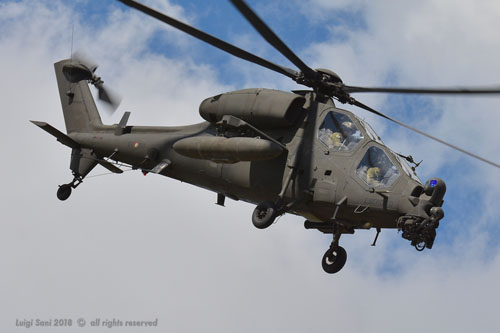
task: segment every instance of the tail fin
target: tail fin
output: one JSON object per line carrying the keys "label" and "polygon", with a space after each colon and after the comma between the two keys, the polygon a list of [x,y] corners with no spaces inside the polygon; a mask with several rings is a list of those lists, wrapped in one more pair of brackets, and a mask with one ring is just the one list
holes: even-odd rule
{"label": "tail fin", "polygon": [[67,80],[63,73],[62,69],[64,65],[71,62],[71,60],[63,60],[54,64],[59,91],[66,127],[67,133],[76,132],[90,132],[103,125],[93,97],[86,81],[81,81],[77,83],[72,83]]}

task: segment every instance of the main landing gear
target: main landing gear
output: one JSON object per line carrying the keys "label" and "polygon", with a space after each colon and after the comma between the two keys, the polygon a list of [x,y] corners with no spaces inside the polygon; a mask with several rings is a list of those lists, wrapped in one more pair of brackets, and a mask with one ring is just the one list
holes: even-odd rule
{"label": "main landing gear", "polygon": [[274,221],[277,215],[276,213],[277,211],[276,207],[274,203],[270,201],[266,201],[259,204],[254,210],[252,217],[252,221],[255,227],[259,229],[264,229],[270,226]]}
{"label": "main landing gear", "polygon": [[322,259],[322,266],[325,272],[331,274],[337,273],[343,268],[345,264],[347,259],[347,255],[346,250],[342,247],[338,245],[341,234],[339,231],[335,231],[334,238],[330,247],[325,253]]}
{"label": "main landing gear", "polygon": [[57,198],[62,201],[63,201],[67,200],[70,196],[72,192],[72,190],[82,183],[83,179],[81,176],[76,176],[76,175],[71,183],[59,185],[59,187],[57,191]]}
{"label": "main landing gear", "polygon": [[280,197],[276,203],[269,201],[265,201],[256,206],[252,215],[252,222],[256,228],[261,229],[265,229],[272,225],[275,220],[278,216],[282,215],[291,209],[301,201],[301,198],[295,200],[285,205],[281,205],[282,201]]}
{"label": "main landing gear", "polygon": [[322,266],[325,272],[331,274],[336,273],[342,269],[346,262],[347,258],[347,254],[344,248],[340,246],[330,247],[325,253],[322,260]]}
{"label": "main landing gear", "polygon": [[347,254],[345,249],[339,245],[339,240],[342,234],[354,234],[354,228],[347,227],[335,221],[323,222],[314,222],[306,220],[303,226],[307,229],[315,229],[323,233],[333,235],[333,240],[329,248],[322,257],[322,266],[325,272],[331,274],[339,272],[345,265],[347,258]]}
{"label": "main landing gear", "polygon": [[[272,225],[276,218],[278,216],[283,214],[289,210],[294,206],[300,202],[302,198],[300,197],[291,202],[286,205],[283,205],[283,199],[286,191],[289,185],[294,177],[296,173],[296,168],[291,166],[288,174],[276,201],[277,202],[267,201],[263,202],[257,205],[252,215],[252,221],[255,227],[259,229],[264,229]],[[289,161],[288,165],[295,165],[296,155],[294,155],[294,161]]]}
{"label": "main landing gear", "polygon": [[[339,240],[343,232],[346,233],[354,233],[348,229],[344,228],[337,224],[325,225],[326,224],[306,221],[305,225],[307,229],[317,229],[323,232],[327,232],[329,233],[333,231],[333,240],[329,248],[322,257],[322,265],[323,269],[326,273],[333,274],[339,272],[345,265],[347,258],[347,253],[345,249],[339,245]],[[256,207],[252,215],[252,221],[255,227],[260,229],[264,229],[270,226],[278,215],[280,215],[280,211],[273,202],[268,201],[260,204]]]}

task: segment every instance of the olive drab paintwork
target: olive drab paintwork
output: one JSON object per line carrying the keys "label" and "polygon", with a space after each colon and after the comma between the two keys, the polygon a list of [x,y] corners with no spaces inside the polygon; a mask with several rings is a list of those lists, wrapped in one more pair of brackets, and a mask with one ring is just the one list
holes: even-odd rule
{"label": "olive drab paintwork", "polygon": [[[128,125],[129,111],[124,114],[118,125],[103,125],[89,88],[90,83],[99,90],[99,98],[116,107],[117,103],[95,73],[96,67],[77,57],[56,62],[55,69],[67,135],[44,122],[32,122],[72,149],[70,166],[74,181],[60,186],[56,196],[65,201],[91,170],[99,165],[120,174],[124,165],[149,173],[154,173],[180,180],[217,193],[217,203],[223,205],[226,197],[257,204],[251,219],[256,228],[264,229],[270,226],[279,215],[290,213],[305,217],[305,229],[314,229],[333,235],[333,242],[321,261],[326,273],[337,273],[344,265],[348,256],[338,242],[342,234],[373,228],[377,229],[374,246],[381,228],[399,229],[417,250],[432,248],[440,220],[445,216],[442,208],[446,187],[444,181],[433,177],[424,184],[416,176],[413,158],[395,153],[385,146],[368,124],[350,112],[337,107],[333,99],[360,107],[492,165],[498,165],[391,118],[357,101],[349,93],[364,92],[458,93],[454,90],[379,88],[345,86],[337,74],[327,69],[313,70],[303,63],[255,14],[242,0],[230,0],[267,41],[299,68],[300,72],[277,65],[218,39],[132,0],[119,0],[125,4],[139,10],[233,55],[280,73],[312,89],[289,92],[259,88],[226,92],[201,101],[199,112],[205,121],[195,125],[174,127]],[[468,93],[499,93],[499,89],[485,90],[466,91]]]}
{"label": "olive drab paintwork", "polygon": [[217,136],[198,136],[183,139],[176,142],[173,146],[174,151],[186,156],[201,159],[209,160],[221,163],[235,163],[241,161],[249,161],[268,160],[279,156],[283,151],[282,147],[271,141],[258,138],[238,137],[233,137],[229,138]]}
{"label": "olive drab paintwork", "polygon": [[295,94],[277,90],[265,89],[245,89],[226,93],[205,99],[200,106],[200,114],[202,118],[210,122],[216,122],[221,120],[226,115],[231,115],[248,122],[259,128],[289,127],[293,125],[301,113],[306,111],[301,108],[305,101],[305,97]]}

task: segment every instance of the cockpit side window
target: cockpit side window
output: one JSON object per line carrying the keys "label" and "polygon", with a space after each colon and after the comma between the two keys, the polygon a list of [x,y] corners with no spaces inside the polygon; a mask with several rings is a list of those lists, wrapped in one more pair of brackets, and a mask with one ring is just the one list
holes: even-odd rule
{"label": "cockpit side window", "polygon": [[400,173],[387,155],[382,149],[372,145],[367,151],[363,158],[356,169],[356,173],[365,183],[371,187],[389,187],[400,177]]}
{"label": "cockpit side window", "polygon": [[382,144],[383,144],[382,140],[381,139],[375,132],[371,126],[371,125],[364,121],[358,118],[358,119],[363,126],[364,126],[365,130],[370,138],[374,141],[378,142]]}
{"label": "cockpit side window", "polygon": [[338,112],[332,111],[328,112],[318,131],[318,139],[331,149],[335,151],[350,151],[355,148],[360,141],[364,138],[362,133],[347,115]]}

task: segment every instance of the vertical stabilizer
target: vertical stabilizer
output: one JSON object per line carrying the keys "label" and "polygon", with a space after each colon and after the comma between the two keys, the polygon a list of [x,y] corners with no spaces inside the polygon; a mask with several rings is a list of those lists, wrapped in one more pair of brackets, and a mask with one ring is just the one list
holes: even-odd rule
{"label": "vertical stabilizer", "polygon": [[76,132],[90,132],[103,125],[94,100],[89,88],[87,81],[83,80],[76,83],[72,83],[68,81],[63,73],[63,66],[70,63],[72,60],[63,60],[54,64],[59,91],[63,111],[67,133]]}

